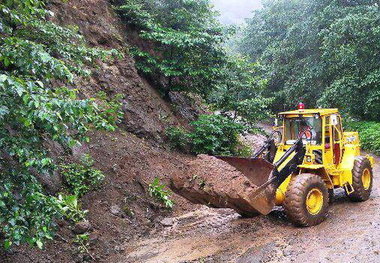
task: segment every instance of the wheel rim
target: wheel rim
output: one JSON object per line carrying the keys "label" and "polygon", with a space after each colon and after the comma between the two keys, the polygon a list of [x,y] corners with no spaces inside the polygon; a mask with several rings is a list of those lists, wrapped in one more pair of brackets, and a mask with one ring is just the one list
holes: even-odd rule
{"label": "wheel rim", "polygon": [[319,213],[322,209],[323,205],[323,194],[321,190],[317,188],[314,188],[309,191],[309,192],[306,199],[306,207],[309,213],[313,215],[315,215]]}
{"label": "wheel rim", "polygon": [[369,169],[367,167],[363,172],[362,176],[361,180],[362,178],[362,183],[365,190],[368,190],[370,188],[371,180],[371,173]]}

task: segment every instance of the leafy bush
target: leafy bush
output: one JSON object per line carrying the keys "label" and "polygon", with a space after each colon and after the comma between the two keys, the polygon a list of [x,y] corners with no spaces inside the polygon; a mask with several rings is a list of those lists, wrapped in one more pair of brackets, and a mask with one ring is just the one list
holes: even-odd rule
{"label": "leafy bush", "polygon": [[198,120],[191,123],[193,129],[189,136],[191,140],[192,148],[192,152],[197,153],[195,154],[205,153],[213,155],[229,155],[234,154],[239,142],[238,135],[244,130],[244,126],[236,123],[230,119],[226,117],[219,115],[201,115]]}
{"label": "leafy bush", "polygon": [[235,30],[231,28],[224,28],[217,20],[217,13],[212,9],[211,0],[121,0],[117,2],[116,10],[125,23],[129,24],[138,31],[139,35],[148,45],[137,45],[130,49],[131,54],[135,57],[137,69],[146,76],[169,98],[169,91],[184,91],[198,94],[211,102],[223,111],[234,111],[247,121],[252,122],[256,121],[262,117],[268,117],[267,105],[273,100],[260,96],[266,83],[259,73],[258,64],[248,62],[248,60],[239,56],[231,55],[225,47],[228,39],[234,37]]}
{"label": "leafy bush", "polygon": [[355,121],[350,121],[345,124],[346,129],[353,131],[358,131],[359,133],[361,144],[363,149],[369,151],[378,155],[380,154],[380,123],[378,122]]}
{"label": "leafy bush", "polygon": [[171,146],[180,150],[184,152],[188,152],[190,149],[190,137],[186,130],[184,128],[180,127],[168,127],[170,128],[166,129],[165,133]]}
{"label": "leafy bush", "polygon": [[65,195],[59,194],[57,198],[57,203],[61,212],[65,219],[69,220],[75,223],[77,223],[84,220],[87,213],[87,211],[83,211],[80,206],[78,202],[78,197],[75,195]]}
{"label": "leafy bush", "polygon": [[70,192],[80,197],[87,193],[89,191],[93,189],[97,186],[104,180],[105,176],[101,171],[91,168],[94,162],[90,155],[86,154],[81,159],[81,163],[62,164],[60,167],[63,177],[65,181],[68,186]]}
{"label": "leafy bush", "polygon": [[[116,94],[113,98],[109,98],[105,92],[104,91],[100,91],[95,98],[99,100],[98,106],[100,110],[100,113],[99,113],[101,117],[107,120],[111,123],[116,123],[120,122],[123,117],[122,104],[122,100],[125,96],[122,94]],[[104,127],[97,127],[100,128],[106,128]]]}
{"label": "leafy bush", "polygon": [[[19,245],[22,243],[28,243],[31,245],[36,245],[41,248],[45,239],[52,239],[53,235],[52,228],[55,226],[53,218],[61,216],[61,210],[57,208],[58,203],[55,197],[50,196],[43,194],[43,189],[34,176],[27,172],[17,171],[2,172],[0,176],[0,214],[1,230],[4,234],[4,248],[7,249],[12,245]],[[24,184],[20,186],[20,182],[24,182]]]}
{"label": "leafy bush", "polygon": [[201,115],[197,120],[191,123],[191,131],[187,132],[183,128],[175,127],[169,128],[166,133],[169,139],[169,142],[175,147],[177,147],[181,150],[186,149],[190,149],[191,152],[197,154],[225,155],[246,154],[248,149],[240,147],[239,134],[245,130],[244,126],[235,122],[229,118],[219,115]]}
{"label": "leafy bush", "polygon": [[174,203],[170,198],[171,193],[169,190],[165,189],[167,187],[163,184],[161,184],[160,180],[157,176],[151,184],[149,184],[149,189],[148,189],[150,196],[154,197],[156,199],[164,204],[166,208],[172,208],[174,204]]}
{"label": "leafy bush", "polygon": [[78,247],[78,252],[81,253],[85,253],[90,256],[93,261],[97,261],[96,260],[89,250],[90,243],[89,234],[87,233],[83,233],[85,234],[79,234],[75,236],[74,242]]}

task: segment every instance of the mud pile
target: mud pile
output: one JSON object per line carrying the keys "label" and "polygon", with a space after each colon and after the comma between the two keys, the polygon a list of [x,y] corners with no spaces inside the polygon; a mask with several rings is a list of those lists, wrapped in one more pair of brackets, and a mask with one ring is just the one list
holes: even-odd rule
{"label": "mud pile", "polygon": [[[264,163],[260,160],[253,161],[246,159],[233,158],[231,159],[226,158],[222,160],[218,158],[206,155],[199,155],[197,159],[189,163],[189,173],[175,176],[171,182],[171,187],[176,193],[181,195],[193,203],[206,205],[210,207],[219,208],[232,208],[240,214],[244,216],[253,216],[259,214],[267,214],[273,207],[271,198],[267,198],[273,194],[272,190],[268,189],[260,194],[258,194],[259,186],[266,182],[271,172],[271,166]],[[228,163],[234,162],[233,166]]]}

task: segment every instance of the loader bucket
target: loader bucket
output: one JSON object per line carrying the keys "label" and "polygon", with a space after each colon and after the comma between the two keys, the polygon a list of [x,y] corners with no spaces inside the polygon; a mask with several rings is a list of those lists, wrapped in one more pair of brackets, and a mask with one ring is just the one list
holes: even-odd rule
{"label": "loader bucket", "polygon": [[247,200],[252,208],[258,213],[265,215],[269,214],[275,205],[274,201],[275,197],[275,191],[276,189],[270,181],[272,178],[272,174],[274,167],[271,163],[261,158],[250,158],[228,157],[222,157],[218,156],[217,158],[225,162],[234,167],[250,180],[253,184],[257,186],[257,189],[249,195],[249,200]]}

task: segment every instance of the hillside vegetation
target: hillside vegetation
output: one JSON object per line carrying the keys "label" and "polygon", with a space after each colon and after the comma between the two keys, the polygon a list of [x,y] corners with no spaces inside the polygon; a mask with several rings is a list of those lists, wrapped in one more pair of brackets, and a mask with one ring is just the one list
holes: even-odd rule
{"label": "hillside vegetation", "polygon": [[124,22],[138,31],[139,41],[132,41],[131,53],[136,59],[136,65],[141,74],[145,75],[168,99],[170,91],[179,91],[188,92],[199,95],[207,101],[213,104],[215,108],[224,111],[234,111],[248,122],[253,123],[267,114],[266,106],[271,99],[264,99],[261,94],[267,82],[256,74],[260,69],[257,64],[248,62],[244,57],[231,55],[225,48],[228,39],[233,36],[234,29],[223,27],[216,19],[217,13],[212,10],[208,0],[194,1],[183,0],[179,1],[165,0],[154,1],[150,0],[124,0],[116,2],[116,11]]}
{"label": "hillside vegetation", "polygon": [[[0,251],[0,261],[5,257],[11,262],[24,262],[26,257],[32,262],[107,261],[110,254],[120,252],[120,245],[137,236],[146,235],[163,217],[190,210],[186,201],[168,190],[166,185],[175,174],[187,174],[188,163],[198,154],[250,156],[251,150],[241,143],[240,135],[253,129],[258,121],[266,120],[279,110],[291,109],[301,100],[309,107],[338,107],[349,120],[348,128],[360,131],[364,148],[380,154],[379,120],[380,116],[380,15],[378,1],[342,0],[266,0],[262,10],[254,12],[245,29],[242,39],[238,39],[237,28],[221,26],[209,0],[5,0],[0,3],[0,239],[3,247]],[[231,52],[228,48],[231,39],[239,45],[239,52]]]}
{"label": "hillside vegetation", "polygon": [[67,89],[63,83],[74,84],[77,76],[85,76],[91,73],[86,68],[97,59],[106,59],[117,54],[114,50],[107,51],[86,46],[83,37],[78,35],[75,28],[65,28],[53,23],[48,20],[53,14],[46,10],[42,1],[15,1],[4,1],[0,6],[0,27],[1,31],[0,50],[0,134],[1,162],[0,197],[0,220],[5,237],[4,244],[5,248],[25,242],[42,248],[43,240],[52,238],[51,230],[54,218],[64,216],[64,209],[69,209],[63,201],[46,193],[55,189],[44,190],[42,184],[45,178],[54,178],[56,164],[49,154],[49,142],[57,142],[68,150],[81,141],[88,141],[87,132],[90,128],[113,130],[118,114],[105,103],[99,104],[89,99],[78,99],[76,89]]}
{"label": "hillside vegetation", "polygon": [[264,2],[264,8],[254,12],[253,17],[248,20],[248,24],[240,48],[241,52],[249,56],[252,61],[259,61],[264,69],[263,76],[268,79],[268,85],[265,91],[266,96],[276,98],[270,106],[274,111],[292,108],[299,101],[304,101],[308,107],[338,107],[342,112],[358,118],[378,121],[380,117],[380,45],[380,13],[378,1],[364,0],[276,0]]}

